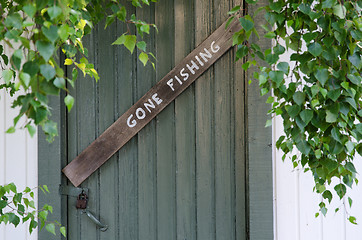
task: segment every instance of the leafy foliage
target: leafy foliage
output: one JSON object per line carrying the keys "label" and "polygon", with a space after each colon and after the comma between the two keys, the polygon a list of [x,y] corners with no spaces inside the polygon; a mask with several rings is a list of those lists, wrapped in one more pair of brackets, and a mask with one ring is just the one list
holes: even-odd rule
{"label": "leafy foliage", "polygon": [[[11,106],[14,108],[19,107],[19,113],[14,119],[14,124],[5,132],[10,133],[15,132],[18,121],[25,116],[26,121],[23,127],[27,129],[31,137],[36,133],[36,126],[41,126],[49,141],[51,141],[58,135],[56,123],[50,120],[51,110],[48,104],[48,95],[57,95],[62,91],[67,92],[63,102],[70,112],[76,100],[69,94],[68,87],[73,87],[79,72],[98,80],[99,76],[93,64],[88,61],[88,51],[83,45],[83,37],[91,32],[95,25],[104,20],[106,28],[116,20],[127,25],[128,31],[121,35],[113,44],[118,45],[124,45],[132,54],[136,46],[139,51],[139,59],[145,66],[149,61],[154,67],[154,63],[149,59],[154,58],[153,54],[146,51],[146,43],[142,39],[145,34],[149,34],[152,28],[158,29],[154,24],[149,24],[127,13],[126,5],[131,4],[135,7],[141,7],[157,0],[125,0],[121,2],[114,0],[109,1],[95,0],[13,0],[0,0],[0,67],[2,71],[0,82],[0,90],[4,89],[13,97],[17,92],[17,97]],[[11,183],[0,187],[0,223],[12,224],[16,227],[20,222],[29,222],[29,229],[30,233],[38,226],[55,235],[57,225],[62,236],[66,236],[66,229],[58,223],[47,221],[48,214],[52,212],[52,207],[46,204],[41,210],[36,210],[33,191],[27,188],[22,192],[17,192],[16,186]],[[68,66],[72,68],[70,76],[65,74],[62,65]],[[59,63],[59,52],[63,53],[65,57],[64,63]],[[46,185],[39,188],[44,192],[48,192]],[[132,25],[135,30],[136,34],[131,31]]]}
{"label": "leafy foliage", "polygon": [[[115,0],[108,2],[97,0],[68,0],[64,1],[18,0],[11,1],[7,0],[0,0],[1,8],[0,39],[1,43],[0,48],[2,79],[0,83],[0,89],[5,88],[12,96],[22,88],[25,93],[19,95],[11,107],[20,107],[19,115],[14,119],[14,125],[7,132],[14,132],[19,119],[24,115],[27,120],[23,128],[27,128],[30,134],[34,134],[34,125],[40,125],[50,141],[57,135],[57,125],[49,119],[51,113],[48,103],[48,95],[58,95],[62,89],[67,93],[64,101],[69,111],[74,103],[74,98],[69,94],[68,86],[74,86],[79,71],[97,80],[99,76],[92,63],[87,62],[88,51],[82,44],[83,37],[91,32],[94,26],[105,18],[105,28],[117,20],[127,25],[128,30],[115,41],[115,45],[124,45],[132,54],[136,46],[140,51],[139,59],[145,65],[149,62],[154,65],[150,60],[153,55],[146,51],[146,44],[142,39],[145,34],[149,34],[151,28],[156,28],[155,24],[150,24],[138,19],[133,15],[129,16],[126,9],[125,4],[131,3],[134,7],[140,7],[156,0],[133,0],[120,2]],[[59,51],[63,52],[66,58],[64,64],[73,68],[71,76],[66,75],[57,57]],[[132,34],[128,25],[134,25],[137,34]],[[4,53],[5,44],[10,53]]]}
{"label": "leafy foliage", "polygon": [[[34,229],[40,226],[41,230],[45,226],[46,230],[52,234],[56,235],[56,226],[58,227],[61,234],[66,238],[66,232],[65,228],[60,224],[56,222],[48,222],[48,216],[49,212],[52,213],[53,209],[52,207],[46,204],[40,209],[36,210],[34,199],[34,189],[27,188],[21,192],[17,191],[17,188],[14,183],[11,183],[0,187],[0,223],[12,224],[16,227],[22,222],[29,222],[29,232],[32,233]],[[46,185],[40,186],[39,187],[45,194],[50,192],[49,191]]]}
{"label": "leafy foliage", "polygon": [[[269,0],[269,5],[257,10],[264,11],[267,24],[262,26],[267,32],[264,37],[275,40],[275,47],[262,51],[259,46],[248,41],[252,33],[257,34],[252,16],[246,15],[239,19],[243,30],[234,35],[233,45],[238,45],[236,56],[237,60],[242,58],[249,54],[250,58],[242,64],[245,70],[258,63],[254,60],[259,57],[268,67],[259,66],[260,71],[254,74],[255,79],[259,81],[262,96],[273,90],[273,96],[269,97],[267,102],[273,104],[269,114],[282,117],[285,135],[279,138],[275,146],[284,152],[283,160],[289,155],[295,168],[300,167],[313,174],[315,185],[314,190],[321,195],[324,200],[320,204],[320,211],[324,216],[327,212],[326,201],[330,202],[336,194],[341,200],[347,196],[347,189],[358,183],[356,170],[352,161],[357,153],[362,154],[362,110],[361,106],[362,84],[361,72],[362,64],[362,19],[361,15],[362,1],[312,0],[297,1],[293,0],[284,0],[273,1]],[[280,56],[287,51],[294,51],[288,62],[280,62]],[[235,17],[241,10],[239,5],[229,12]],[[350,215],[348,219],[351,223],[356,224],[356,219]],[[338,185],[332,185],[335,178]],[[352,199],[348,204],[352,206]],[[295,150],[300,151],[297,155]]]}

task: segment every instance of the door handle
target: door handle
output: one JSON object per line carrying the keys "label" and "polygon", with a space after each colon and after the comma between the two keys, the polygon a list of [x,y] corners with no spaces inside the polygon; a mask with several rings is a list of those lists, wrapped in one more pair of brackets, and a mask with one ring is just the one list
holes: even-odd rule
{"label": "door handle", "polygon": [[102,224],[88,209],[84,209],[83,208],[82,213],[84,213],[90,218],[92,222],[96,224],[100,229],[103,233],[104,232],[108,229],[108,225]]}

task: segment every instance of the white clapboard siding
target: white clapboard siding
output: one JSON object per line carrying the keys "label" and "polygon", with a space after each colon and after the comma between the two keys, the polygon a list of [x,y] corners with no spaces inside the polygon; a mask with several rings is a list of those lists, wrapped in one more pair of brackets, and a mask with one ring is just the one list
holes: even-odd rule
{"label": "white clapboard siding", "polygon": [[[32,139],[27,132],[28,131],[18,129],[14,134],[6,134],[5,131],[12,126],[13,120],[18,111],[11,108],[12,99],[7,94],[3,88],[0,92],[0,185],[14,182],[21,191],[27,186],[33,188],[37,186],[37,138],[35,135]],[[36,231],[30,235],[28,232],[28,224],[21,224],[16,228],[9,225],[0,224],[0,240],[33,240],[37,239],[37,235]],[[23,121],[19,120],[18,127],[21,127]],[[2,79],[0,79],[1,84]]]}
{"label": "white clapboard siding", "polygon": [[[348,206],[348,200],[345,198],[346,209],[339,199],[334,199],[329,207],[329,211],[326,217],[321,217],[315,218],[314,214],[318,211],[318,205],[321,199],[313,190],[314,183],[313,178],[310,172],[305,173],[297,169],[293,169],[292,164],[290,159],[286,159],[284,163],[282,160],[282,152],[274,149],[274,240],[358,240],[362,239],[362,186],[354,186],[353,190],[348,189],[348,195],[353,199],[354,203],[351,210]],[[283,133],[282,119],[276,118],[273,124],[273,140],[274,144]],[[362,159],[359,155],[354,162],[358,172],[362,172]],[[357,221],[360,225],[352,225],[347,219],[348,214],[357,217]],[[341,209],[338,213],[333,213],[336,206]]]}

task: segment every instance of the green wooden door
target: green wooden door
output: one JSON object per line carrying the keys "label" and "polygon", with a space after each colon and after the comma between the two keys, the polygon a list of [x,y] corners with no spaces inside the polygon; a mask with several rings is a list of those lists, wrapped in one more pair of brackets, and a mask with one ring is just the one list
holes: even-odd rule
{"label": "green wooden door", "polygon": [[[68,196],[54,197],[57,204],[58,216],[67,227],[69,240],[117,239],[132,240],[198,240],[272,239],[272,202],[271,165],[270,130],[263,129],[267,107],[262,103],[266,100],[259,98],[257,89],[252,86],[246,94],[246,74],[242,71],[240,63],[234,63],[234,51],[230,50],[107,162],[80,186],[89,189],[88,209],[110,228],[102,233],[87,216],[75,208],[75,197]],[[89,60],[94,63],[101,78],[99,83],[80,77],[72,94],[77,99],[73,110],[68,114],[59,106],[61,133],[60,141],[55,143],[62,168],[72,160],[180,61],[226,20],[228,11],[240,1],[214,0],[191,0],[173,1],[165,0],[136,11],[137,18],[156,24],[159,30],[158,34],[152,33],[145,37],[149,50],[157,56],[156,71],[149,65],[145,67],[137,60],[137,52],[130,56],[128,50],[110,44],[119,36],[127,30],[124,25],[116,23],[105,30],[102,24],[84,42],[89,51]],[[63,185],[69,185],[64,176],[56,180],[45,177],[46,167],[40,167],[40,182],[57,181]],[[45,152],[41,136],[39,162],[45,161],[49,147]],[[247,109],[247,101],[252,97],[252,109]],[[249,150],[261,146],[254,154]],[[42,232],[40,238],[48,239]],[[39,197],[45,202],[50,199]],[[262,171],[254,171],[261,166]],[[247,145],[251,141],[254,146]],[[248,175],[253,171],[253,176]]]}

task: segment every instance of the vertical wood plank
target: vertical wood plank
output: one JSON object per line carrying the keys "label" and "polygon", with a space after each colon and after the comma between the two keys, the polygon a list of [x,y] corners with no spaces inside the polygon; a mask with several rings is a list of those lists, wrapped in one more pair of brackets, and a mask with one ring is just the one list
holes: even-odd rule
{"label": "vertical wood plank", "polygon": [[[124,147],[120,149],[118,162],[119,166],[118,191],[119,197],[118,208],[119,208],[118,215],[119,213],[117,226],[119,233],[119,239],[138,239],[139,226],[138,221],[138,175],[137,142],[137,136],[128,142]],[[134,95],[135,90],[134,87],[136,80],[135,65],[135,57],[123,57],[128,55],[129,51],[124,47],[117,47],[115,51],[116,80],[114,87],[116,91],[116,117],[121,116],[129,107],[133,105]],[[121,36],[127,30],[123,23],[117,22],[116,29],[117,36]],[[128,3],[126,7],[128,13],[132,14],[133,8]]]}
{"label": "vertical wood plank", "polygon": [[[231,102],[234,96],[231,91],[231,87],[233,84],[232,70],[234,66],[234,61],[232,53],[230,51],[214,64],[214,120],[215,164],[215,209],[216,231],[216,239],[235,239],[235,220],[234,169],[234,159],[232,155],[232,150],[234,143],[234,136],[232,130],[234,126],[232,119]],[[229,5],[229,1],[219,0],[214,0],[214,9],[218,9],[215,13],[215,22],[216,26],[221,25],[227,17],[227,12],[231,9]]]}
{"label": "vertical wood plank", "polygon": [[[195,180],[195,112],[194,85],[192,85],[182,93],[179,97],[175,99],[175,117],[176,139],[176,201],[177,223],[177,240],[196,240],[196,219]],[[194,9],[192,0],[175,1],[175,41],[174,45],[175,53],[175,64],[179,62],[189,53],[194,49]]]}
{"label": "vertical wood plank", "polygon": [[[235,232],[235,240],[247,240],[246,199],[247,194],[246,189],[246,161],[247,157],[246,148],[246,131],[247,133],[246,124],[246,86],[247,82],[245,73],[240,66],[241,62],[235,62],[232,70],[234,79],[233,89],[232,91],[234,95],[232,109],[234,113],[233,119],[235,128],[230,130],[234,135],[234,147],[233,151],[235,174],[234,180],[235,182]],[[232,59],[235,59],[236,47],[233,51]],[[237,0],[233,1],[234,5],[238,5],[241,3]]]}
{"label": "vertical wood plank", "polygon": [[[77,156],[78,152],[78,141],[79,135],[77,126],[80,120],[78,112],[82,108],[81,103],[79,98],[78,100],[78,95],[77,91],[79,86],[78,79],[76,83],[75,89],[73,89],[69,86],[70,90],[70,94],[76,99],[74,103],[72,110],[67,115],[67,162],[69,162]],[[75,197],[68,196],[67,199],[68,203],[67,210],[68,219],[67,234],[70,239],[72,238],[81,239],[81,234],[80,227],[81,221],[80,216],[81,218],[80,212],[75,209],[76,199]],[[71,73],[72,68],[68,68],[66,73]],[[71,184],[70,182],[66,184]]]}
{"label": "vertical wood plank", "polygon": [[[272,139],[271,128],[265,128],[265,123],[268,117],[267,112],[271,107],[265,103],[267,96],[260,97],[259,90],[259,86],[255,80],[248,86],[247,97],[247,101],[248,149],[248,186],[249,230],[251,240],[265,240],[273,238],[273,208],[272,159]],[[271,43],[268,39],[264,38],[258,40],[256,36],[252,35],[250,42],[257,43],[264,48],[270,47]],[[261,37],[264,33],[260,26],[265,21],[261,13],[255,19],[257,29]],[[248,5],[248,12],[254,12],[260,7],[269,4],[264,0],[254,5]],[[248,80],[253,78],[253,69],[248,70]]]}
{"label": "vertical wood plank", "polygon": [[[68,135],[68,152],[69,154],[68,161],[73,159],[95,139],[98,127],[97,118],[97,112],[98,104],[96,99],[97,95],[96,90],[96,84],[93,79],[85,78],[80,73],[76,84],[75,90],[70,93],[76,97],[75,105],[69,115],[68,120],[69,124]],[[70,238],[81,239],[97,239],[99,236],[99,232],[93,222],[90,221],[87,216],[75,208],[76,198],[69,196],[68,215],[69,222],[68,225]],[[89,194],[88,209],[98,217],[99,217],[99,193],[98,172],[89,177],[81,186],[90,189]],[[97,33],[97,29],[94,29],[94,33],[85,38],[83,44],[89,49],[88,58],[90,62],[96,63],[96,60],[94,51],[97,47],[94,41],[94,37]]]}
{"label": "vertical wood plank", "polygon": [[[213,139],[214,137],[212,129],[214,125],[213,120],[214,113],[213,98],[214,100],[213,89],[213,67],[211,67],[195,82],[196,129],[197,127],[196,136],[196,173],[197,185],[196,189],[197,207],[197,239],[215,239],[215,203],[214,180],[214,144]],[[213,20],[212,1],[208,0],[201,0],[195,3],[195,8],[196,22],[195,27],[196,31],[195,40],[196,45],[200,44],[212,31],[214,29]]]}
{"label": "vertical wood plank", "polygon": [[[49,97],[49,104],[52,108],[52,115],[50,119],[57,123],[59,134],[52,143],[46,142],[46,137],[43,132],[39,129],[38,142],[38,185],[47,185],[51,194],[43,194],[40,190],[38,196],[38,207],[41,208],[45,204],[53,205],[53,213],[48,216],[49,221],[59,221],[62,225],[67,226],[67,214],[65,210],[67,208],[66,201],[66,197],[59,195],[59,184],[65,184],[65,179],[61,175],[61,170],[66,164],[66,146],[65,139],[66,135],[64,106],[62,102],[62,98],[55,96]],[[39,240],[49,239],[49,233],[43,230],[39,232]],[[63,239],[59,233],[54,239]]]}
{"label": "vertical wood plank", "polygon": [[[176,239],[176,219],[175,196],[176,192],[175,185],[175,147],[174,103],[170,103],[157,117],[157,202],[157,234],[159,240]],[[156,55],[158,59],[156,71],[156,79],[160,79],[170,71],[174,65],[173,51],[174,41],[174,1],[171,0],[167,1],[161,1],[156,4],[155,13],[155,22],[159,29],[159,33],[155,37],[156,46]]]}
{"label": "vertical wood plank", "polygon": [[[97,86],[94,80],[87,77],[83,77],[81,76],[76,87],[78,100],[81,106],[77,109],[78,119],[78,125],[77,127],[79,136],[77,144],[78,144],[78,154],[90,144],[94,140],[97,135],[99,127],[99,119],[97,114],[99,110],[99,104],[97,100],[98,96],[97,91]],[[99,201],[99,171],[97,171],[80,186],[90,189],[88,204],[88,209],[100,220],[99,210],[100,206]],[[85,214],[81,214],[80,218],[81,232],[81,239],[98,239],[100,233],[95,225]],[[97,29],[93,29],[93,34],[89,36],[89,38],[85,39],[84,44],[90,50],[88,56],[89,61],[94,63],[95,65],[99,64],[97,61],[97,54],[96,50],[99,46],[96,37],[98,33]]]}
{"label": "vertical wood plank", "polygon": [[[115,49],[120,46],[112,46],[112,43],[117,39],[116,32],[116,27],[114,23],[106,29],[104,29],[105,21],[102,21],[97,27],[97,34],[95,40],[98,47],[94,50],[96,53],[97,70],[101,78],[97,85],[97,92],[98,106],[97,117],[98,121],[97,136],[101,134],[116,120],[115,115],[115,103],[116,96],[115,81],[117,81],[115,74],[115,66],[114,62],[115,54]],[[117,153],[99,169],[99,214],[101,221],[108,225],[108,230],[100,234],[100,239],[117,239],[118,237],[118,198],[118,168]],[[112,63],[106,60],[111,59]]]}
{"label": "vertical wood plank", "polygon": [[[156,176],[157,172],[156,165],[156,124],[155,119],[139,132],[137,137],[138,143],[138,200],[139,208],[138,213],[139,239],[144,239],[157,240],[157,184]],[[135,93],[133,101],[136,102],[141,97],[156,83],[155,73],[149,63],[145,68],[137,59],[137,78],[135,88]],[[151,7],[144,7],[142,10],[137,8],[137,16],[141,19],[153,23],[155,22],[154,13],[154,5]],[[148,42],[147,50],[155,54],[154,39],[154,35],[153,32],[150,36],[146,35],[144,40]]]}

